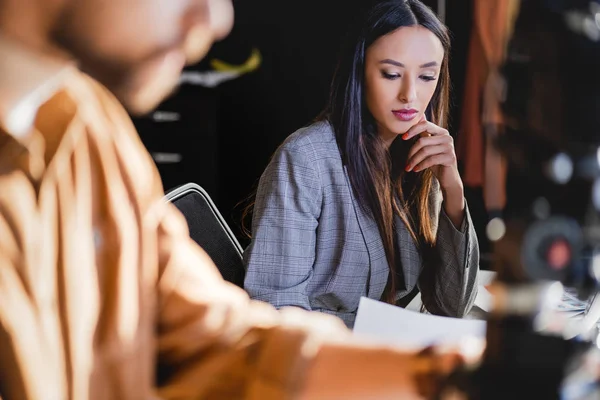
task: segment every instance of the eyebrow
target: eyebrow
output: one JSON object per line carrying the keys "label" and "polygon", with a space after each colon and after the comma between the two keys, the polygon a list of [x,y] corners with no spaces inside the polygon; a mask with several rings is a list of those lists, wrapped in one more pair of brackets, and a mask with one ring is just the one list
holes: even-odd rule
{"label": "eyebrow", "polygon": [[[397,61],[389,59],[385,59],[381,61],[380,60],[380,64],[390,64],[398,67],[405,68],[405,65]],[[421,68],[425,68],[434,67],[438,66],[438,63],[434,61],[423,64],[419,67]]]}

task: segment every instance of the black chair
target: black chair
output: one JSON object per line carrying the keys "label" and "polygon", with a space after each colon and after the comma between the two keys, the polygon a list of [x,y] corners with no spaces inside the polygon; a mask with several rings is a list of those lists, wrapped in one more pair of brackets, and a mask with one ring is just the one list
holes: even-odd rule
{"label": "black chair", "polygon": [[166,195],[166,199],[171,202],[181,211],[188,223],[191,238],[206,251],[218,268],[224,279],[238,286],[243,287],[245,272],[242,256],[243,249],[206,191],[196,184],[189,183],[169,191]]}

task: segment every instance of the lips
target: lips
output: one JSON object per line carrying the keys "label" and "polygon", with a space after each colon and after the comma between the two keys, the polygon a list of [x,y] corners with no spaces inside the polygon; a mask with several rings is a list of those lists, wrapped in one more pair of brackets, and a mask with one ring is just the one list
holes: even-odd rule
{"label": "lips", "polygon": [[397,118],[402,121],[406,122],[415,119],[418,114],[418,111],[414,109],[403,109],[401,110],[393,110],[392,112],[396,118]]}

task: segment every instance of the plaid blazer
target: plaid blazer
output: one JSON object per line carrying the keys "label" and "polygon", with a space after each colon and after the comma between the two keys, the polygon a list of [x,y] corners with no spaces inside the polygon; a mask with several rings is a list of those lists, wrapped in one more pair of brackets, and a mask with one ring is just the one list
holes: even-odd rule
{"label": "plaid blazer", "polygon": [[[380,234],[372,216],[360,207],[351,187],[331,126],[326,122],[318,122],[291,134],[278,149],[260,179],[252,222],[253,238],[244,255],[246,269],[245,288],[252,298],[270,303],[276,307],[294,306],[335,315],[341,318],[349,327],[353,326],[361,296],[379,300],[387,283],[389,270]],[[398,219],[396,224],[400,263],[398,272],[402,277],[396,296],[399,299],[409,294],[418,284],[426,309],[434,314],[462,317],[470,310],[476,297],[479,257],[478,242],[468,209],[460,230],[456,229],[441,207],[442,199],[439,184],[436,180],[432,197],[434,218],[437,222],[436,265],[423,265],[422,257],[406,226]],[[427,286],[419,279],[424,268],[432,268]]]}

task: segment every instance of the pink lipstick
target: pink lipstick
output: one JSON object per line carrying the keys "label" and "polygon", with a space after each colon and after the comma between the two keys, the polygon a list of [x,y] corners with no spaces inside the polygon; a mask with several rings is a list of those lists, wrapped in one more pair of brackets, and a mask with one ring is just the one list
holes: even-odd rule
{"label": "pink lipstick", "polygon": [[400,120],[406,122],[413,120],[418,114],[418,111],[414,109],[401,109],[399,110],[392,110],[392,113]]}

